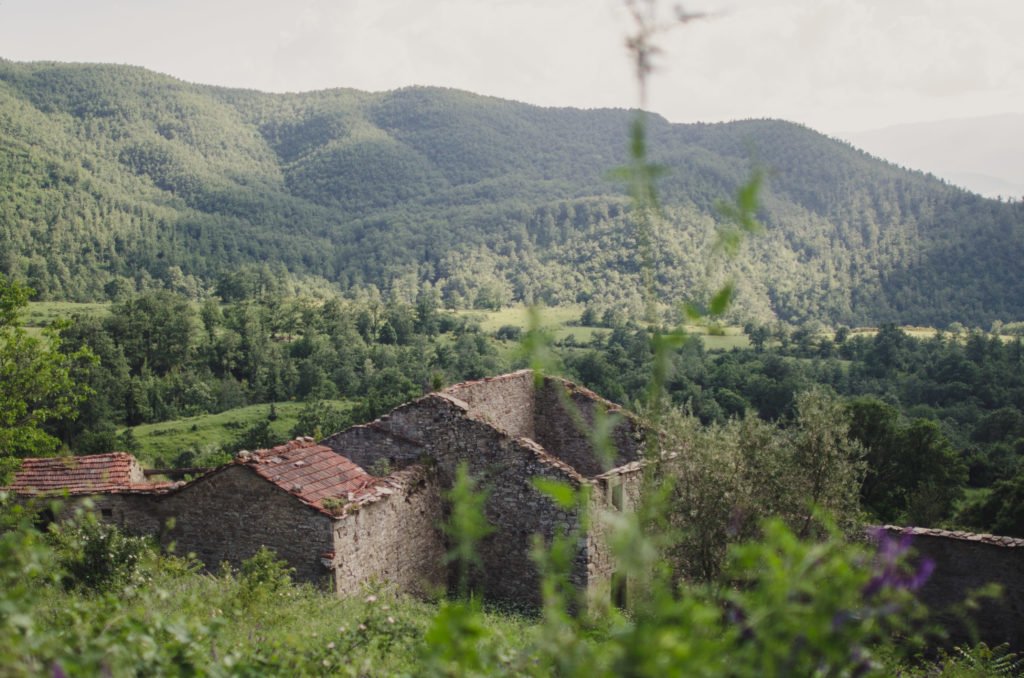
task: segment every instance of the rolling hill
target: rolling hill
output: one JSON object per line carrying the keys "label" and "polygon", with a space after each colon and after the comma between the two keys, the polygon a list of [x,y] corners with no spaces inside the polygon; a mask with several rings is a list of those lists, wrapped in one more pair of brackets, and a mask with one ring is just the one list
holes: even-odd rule
{"label": "rolling hill", "polygon": [[[517,300],[638,308],[642,267],[629,201],[607,175],[625,160],[630,111],[542,108],[453,90],[415,87],[377,94],[344,89],[296,94],[273,94],[196,85],[131,66],[0,62],[0,272],[27,280],[44,299],[95,301],[155,285],[195,294],[242,267],[259,266],[273,275],[319,276],[347,289],[372,283],[383,290],[432,284],[452,307],[491,307]],[[988,200],[919,173],[905,171],[799,125],[773,120],[678,126],[652,115],[648,124],[653,158],[672,169],[660,186],[664,212],[655,232],[657,294],[668,304],[699,296],[729,273],[738,279],[737,317],[858,324],[892,321],[943,326],[953,320],[978,325],[1024,318],[1024,277],[1017,272],[1024,250],[1024,205]],[[707,271],[719,200],[729,197],[745,179],[753,161],[770,172],[760,211],[767,233],[749,244],[742,257]]]}

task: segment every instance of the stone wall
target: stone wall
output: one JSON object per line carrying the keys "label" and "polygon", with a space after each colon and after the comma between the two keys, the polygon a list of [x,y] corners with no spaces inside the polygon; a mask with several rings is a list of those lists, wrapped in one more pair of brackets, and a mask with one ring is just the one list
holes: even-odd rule
{"label": "stone wall", "polygon": [[595,478],[590,502],[591,528],[587,536],[588,573],[586,591],[589,608],[599,610],[611,604],[626,606],[629,602],[630,582],[624,578],[620,579],[609,544],[610,528],[604,514],[616,512],[635,512],[639,506],[644,478],[643,462],[635,462],[612,470]]}
{"label": "stone wall", "polygon": [[158,535],[167,522],[161,507],[162,495],[142,493],[100,495],[91,497],[94,513],[104,521],[116,525],[125,532],[136,535]]}
{"label": "stone wall", "polygon": [[385,582],[405,592],[422,595],[443,592],[446,585],[445,547],[440,528],[443,519],[441,490],[436,473],[421,466],[416,466],[389,476],[389,485],[397,490],[378,501],[366,504],[357,511],[341,517],[334,522],[334,545],[335,587],[340,595],[358,595],[369,582]]}
{"label": "stone wall", "polygon": [[394,470],[400,469],[419,461],[424,453],[423,444],[389,431],[374,422],[366,425],[358,425],[324,439],[321,443],[350,460],[372,474],[378,468],[380,463],[385,462]]}
{"label": "stone wall", "polygon": [[445,393],[465,402],[473,415],[507,432],[515,437],[535,438],[534,424],[535,400],[535,392],[533,371],[522,370],[517,372],[496,377],[462,383],[445,390]]}
{"label": "stone wall", "polygon": [[1016,651],[1024,650],[1024,540],[920,528],[899,529],[885,528],[896,536],[909,531],[913,536],[912,546],[920,556],[932,559],[935,564],[934,573],[920,591],[919,596],[931,611],[931,618],[949,631],[951,644],[972,642],[971,633],[952,608],[963,600],[968,592],[991,582],[999,583],[1004,590],[1000,599],[986,601],[972,616],[979,638],[991,646],[1006,642]]}
{"label": "stone wall", "polygon": [[[25,497],[18,499],[26,508],[37,516],[40,526],[52,520],[62,522],[74,518],[79,511],[90,511],[103,521],[115,525],[122,530],[130,534],[144,536],[157,534],[165,522],[159,503],[161,495],[157,493],[140,492],[138,493],[116,493],[89,495]],[[57,512],[53,513],[55,507]]]}
{"label": "stone wall", "polygon": [[[467,403],[447,394],[432,394],[400,408],[374,424],[405,437],[415,436],[421,441],[428,456],[435,461],[441,487],[451,487],[459,464],[465,463],[480,489],[488,493],[485,509],[486,517],[496,531],[483,540],[479,548],[481,565],[470,584],[489,599],[506,601],[519,605],[534,606],[539,603],[539,579],[530,555],[534,534],[550,539],[558,530],[572,529],[578,522],[575,512],[562,510],[533,486],[533,477],[547,477],[578,486],[584,480],[572,469],[550,456],[537,444],[526,438],[517,438],[471,415]],[[586,585],[586,557],[584,544],[574,577]]]}
{"label": "stone wall", "polygon": [[162,542],[175,542],[177,554],[192,552],[209,568],[216,569],[223,560],[237,567],[264,546],[272,549],[295,570],[295,579],[324,585],[329,583],[329,570],[321,561],[321,554],[334,550],[331,517],[300,502],[293,496],[241,465],[230,465],[212,473],[164,497],[161,502],[161,514],[174,518],[174,528],[163,532]]}
{"label": "stone wall", "polygon": [[[596,476],[611,468],[621,466],[642,456],[642,441],[634,421],[625,417],[614,429],[612,436],[616,452],[615,458],[605,465],[596,453],[587,432],[593,430],[595,409],[608,407],[611,412],[622,414],[621,409],[603,400],[588,390],[557,379],[546,379],[542,388],[537,391],[534,413],[535,440],[551,453],[577,470],[585,476]],[[565,409],[566,399],[578,414],[574,415]],[[583,426],[576,419],[582,416]]]}

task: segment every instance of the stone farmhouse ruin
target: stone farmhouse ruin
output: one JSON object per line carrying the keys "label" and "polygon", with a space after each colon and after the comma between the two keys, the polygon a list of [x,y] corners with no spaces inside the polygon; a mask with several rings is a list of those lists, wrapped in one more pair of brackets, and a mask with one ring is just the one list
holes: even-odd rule
{"label": "stone farmhouse ruin", "polygon": [[[550,478],[576,488],[589,487],[590,513],[630,510],[640,497],[643,437],[639,424],[616,405],[571,382],[549,377],[535,385],[533,372],[527,370],[462,384],[410,401],[369,424],[355,426],[318,442],[304,437],[268,450],[240,452],[233,461],[186,483],[147,483],[139,463],[125,452],[63,459],[25,459],[10,489],[23,496],[65,492],[75,498],[91,496],[98,515],[134,533],[152,534],[181,553],[192,552],[211,569],[226,561],[236,566],[266,545],[293,566],[297,579],[330,586],[341,595],[356,594],[375,581],[417,594],[442,591],[452,583],[444,557],[447,547],[441,527],[447,508],[443,493],[453,485],[457,467],[463,463],[486,497],[484,512],[494,530],[480,545],[473,587],[488,598],[527,606],[539,604],[539,580],[530,555],[536,534],[545,539],[580,527],[580,510],[563,508],[534,486],[535,478]],[[624,583],[618,582],[599,520],[581,533],[571,578],[588,596],[605,601],[625,596]],[[586,430],[600,411],[617,417],[612,433],[614,448],[603,464],[596,456]]]}
{"label": "stone farmhouse ruin", "polygon": [[[592,392],[562,379],[546,378],[537,385],[530,370],[452,386],[401,406],[371,423],[354,426],[318,442],[304,437],[267,450],[239,452],[233,461],[185,483],[149,482],[137,460],[123,452],[71,458],[25,459],[9,490],[22,497],[67,495],[66,508],[89,496],[98,515],[132,533],[151,534],[180,553],[193,553],[211,569],[225,562],[237,566],[266,545],[295,569],[296,578],[334,589],[340,595],[360,594],[367,585],[382,583],[413,594],[438,594],[454,584],[445,556],[448,545],[441,529],[448,509],[445,498],[461,463],[486,493],[485,516],[495,530],[479,546],[480,567],[474,573],[473,587],[487,598],[529,607],[539,605],[539,580],[530,555],[534,540],[580,528],[581,511],[563,508],[535,487],[535,478],[548,478],[577,488],[589,486],[589,515],[634,509],[641,496],[643,431],[636,420]],[[985,601],[974,619],[979,636],[991,644],[1005,643],[1024,650],[1024,539],[919,528],[884,527],[890,533],[914,536],[918,553],[935,561],[935,573],[920,595],[946,627],[955,630],[961,618],[941,612],[989,581],[1004,587],[1000,600]],[[571,580],[593,604],[626,603],[626,583],[617,576],[600,519],[579,534]],[[586,433],[600,410],[616,416],[610,459],[599,460]],[[969,634],[953,630],[951,637],[970,640]]]}

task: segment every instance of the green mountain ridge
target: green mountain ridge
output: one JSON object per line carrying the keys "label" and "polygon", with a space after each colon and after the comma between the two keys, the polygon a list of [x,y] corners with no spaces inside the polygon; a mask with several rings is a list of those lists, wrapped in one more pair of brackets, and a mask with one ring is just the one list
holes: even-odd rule
{"label": "green mountain ridge", "polygon": [[[244,265],[267,265],[336,282],[343,288],[371,283],[387,291],[398,280],[436,287],[451,306],[492,306],[518,300],[639,308],[641,262],[628,200],[607,176],[625,157],[630,111],[543,108],[454,90],[416,87],[377,94],[343,89],[283,95],[192,84],[132,66],[0,62],[0,272],[25,280],[44,298],[97,301],[125,289],[162,286],[193,293]],[[864,324],[892,321],[943,326],[954,320],[978,325],[1024,318],[1024,279],[1016,271],[1024,249],[1024,205],[995,202],[891,165],[799,125],[771,119],[681,126],[650,115],[648,126],[653,159],[672,168],[660,186],[665,215],[655,235],[658,295],[669,304],[699,297],[729,274],[738,280],[736,316],[746,318]],[[715,205],[742,184],[753,161],[770,171],[760,213],[768,231],[714,276],[707,265],[717,216]]]}

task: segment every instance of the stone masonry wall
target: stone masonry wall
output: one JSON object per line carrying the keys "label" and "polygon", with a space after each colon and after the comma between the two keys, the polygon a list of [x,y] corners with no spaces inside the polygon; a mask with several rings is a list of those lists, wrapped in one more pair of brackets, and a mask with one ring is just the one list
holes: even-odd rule
{"label": "stone masonry wall", "polygon": [[294,569],[296,580],[325,584],[329,582],[329,571],[321,561],[320,554],[334,550],[331,517],[303,504],[293,496],[240,465],[233,465],[213,473],[163,498],[161,509],[164,515],[174,517],[174,528],[164,532],[162,542],[175,542],[177,554],[192,552],[209,568],[216,569],[223,560],[236,567],[264,546],[272,549]]}
{"label": "stone masonry wall", "polygon": [[534,424],[535,392],[533,372],[529,370],[522,370],[517,372],[501,376],[462,383],[447,389],[445,393],[466,402],[474,416],[486,421],[516,437],[535,438]]}
{"label": "stone masonry wall", "polygon": [[440,529],[443,509],[441,490],[436,473],[421,467],[412,467],[389,476],[403,489],[376,502],[364,505],[358,511],[339,518],[334,523],[335,578],[336,590],[341,595],[353,595],[361,593],[367,584],[377,581],[393,585],[404,592],[422,595],[444,591],[446,586],[445,545]]}
{"label": "stone masonry wall", "polygon": [[[589,391],[555,379],[546,379],[543,388],[536,393],[535,416],[535,440],[553,454],[586,476],[596,476],[608,470],[597,456],[587,434],[565,408],[560,389],[569,396],[569,400],[583,418],[588,430],[594,419],[594,409],[606,404]],[[612,436],[619,455],[609,466],[617,467],[638,459],[642,454],[642,442],[632,419],[624,418],[614,430]]]}
{"label": "stone masonry wall", "polygon": [[374,423],[364,425],[358,425],[324,439],[321,443],[350,460],[368,472],[372,472],[380,462],[384,461],[393,469],[400,469],[417,462],[424,453],[423,445],[417,442],[390,432]]}
{"label": "stone masonry wall", "polygon": [[596,478],[590,501],[591,528],[587,535],[588,573],[586,587],[588,606],[595,611],[617,602],[628,602],[629,582],[617,585],[624,588],[619,593],[624,600],[618,601],[614,599],[612,588],[616,573],[615,562],[608,543],[610,527],[602,514],[613,512],[635,512],[640,502],[643,479],[643,467],[641,463],[635,462],[605,473]]}
{"label": "stone masonry wall", "polygon": [[[953,643],[971,642],[970,634],[950,608],[963,600],[967,592],[991,582],[999,583],[1003,589],[1002,598],[983,602],[980,610],[971,615],[981,639],[991,646],[1006,642],[1016,651],[1024,650],[1024,540],[953,533],[923,528],[908,528],[913,535],[912,547],[921,555],[935,561],[935,571],[918,595],[929,608],[933,619],[949,631]],[[898,528],[886,528],[897,536],[903,532]]]}
{"label": "stone masonry wall", "polygon": [[140,494],[114,494],[92,496],[93,512],[104,521],[114,524],[127,533],[138,535],[158,535],[167,521],[162,511],[161,501],[163,497],[157,494]]}
{"label": "stone masonry wall", "polygon": [[[478,487],[488,492],[484,516],[497,529],[482,541],[478,552],[482,563],[471,584],[489,599],[506,601],[518,605],[535,606],[540,603],[539,579],[530,555],[534,533],[549,539],[556,531],[573,527],[577,521],[576,512],[562,510],[532,485],[534,477],[548,477],[578,486],[584,480],[570,468],[550,457],[536,443],[524,438],[516,438],[472,417],[463,403],[443,394],[435,394],[421,399],[378,421],[384,427],[397,426],[403,435],[415,433],[436,462],[439,481],[443,487],[451,487],[459,463],[465,462]],[[586,580],[586,552],[583,543],[574,577],[583,586]]]}

